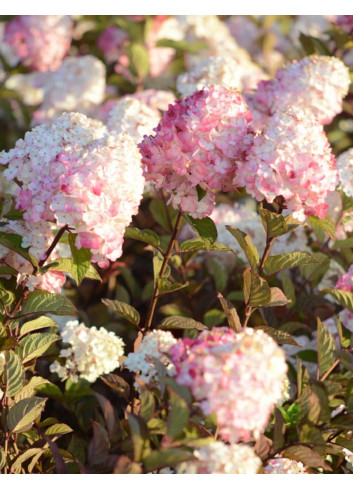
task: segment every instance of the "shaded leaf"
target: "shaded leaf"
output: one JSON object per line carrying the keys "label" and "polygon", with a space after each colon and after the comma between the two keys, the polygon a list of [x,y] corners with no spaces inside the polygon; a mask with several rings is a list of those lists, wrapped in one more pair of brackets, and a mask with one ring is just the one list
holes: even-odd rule
{"label": "shaded leaf", "polygon": [[266,280],[261,277],[249,268],[244,271],[243,275],[244,283],[243,288],[244,292],[244,296],[246,304],[253,307],[259,307],[269,303],[271,299],[271,293],[270,288]]}
{"label": "shaded leaf", "polygon": [[289,447],[282,451],[282,455],[285,457],[296,460],[303,463],[305,465],[314,468],[321,468],[327,471],[332,471],[331,467],[327,464],[326,464],[322,458],[317,452],[310,448],[306,446],[297,444],[299,445],[294,445]]}
{"label": "shaded leaf", "polygon": [[344,290],[336,289],[324,289],[320,292],[329,294],[333,297],[344,307],[348,309],[352,312],[353,312],[353,294],[350,292]]}
{"label": "shaded leaf", "polygon": [[103,299],[101,300],[106,306],[117,314],[123,317],[131,323],[135,325],[138,325],[140,321],[140,316],[136,309],[126,303],[117,300]]}
{"label": "shaded leaf", "polygon": [[38,417],[45,407],[46,399],[36,397],[24,399],[14,405],[10,407],[6,420],[7,427],[9,431],[15,433],[19,433],[27,429],[30,424]]}
{"label": "shaded leaf", "polygon": [[43,454],[45,450],[42,448],[30,448],[18,456],[11,466],[11,473],[17,474],[20,473],[22,467],[22,463],[25,462],[33,457],[38,454],[42,455]]}
{"label": "shaded leaf", "polygon": [[134,449],[134,460],[138,462],[141,460],[142,455],[145,443],[148,433],[146,422],[140,417],[130,413],[128,413],[128,422],[131,430],[132,438]]}
{"label": "shaded leaf", "polygon": [[165,467],[175,466],[181,462],[189,460],[192,452],[175,448],[167,448],[169,449],[156,450],[152,451],[148,456],[144,458],[143,462],[145,467],[148,472],[153,471]]}
{"label": "shaded leaf", "polygon": [[7,387],[6,392],[6,397],[13,397],[20,392],[23,384],[25,375],[23,367],[20,359],[18,355],[12,351],[5,351],[5,357],[4,380]]}
{"label": "shaded leaf", "polygon": [[132,42],[129,47],[129,59],[130,57],[132,71],[141,79],[145,78],[148,75],[150,67],[149,62],[149,54],[146,48],[143,44]]}
{"label": "shaded leaf", "polygon": [[19,343],[21,348],[20,352],[22,363],[24,363],[43,355],[47,351],[51,344],[55,343],[59,338],[59,336],[54,334],[44,333],[33,333],[22,338]]}
{"label": "shaded leaf", "polygon": [[275,287],[271,287],[270,290],[271,295],[270,302],[269,302],[262,307],[277,307],[286,305],[290,302],[284,294],[279,288]]}
{"label": "shaded leaf", "polygon": [[334,240],[335,240],[335,225],[331,218],[327,216],[324,218],[320,218],[316,216],[312,215],[307,218],[314,230],[318,227],[327,233],[328,233],[330,237]]}
{"label": "shaded leaf", "polygon": [[22,387],[22,388],[15,397],[15,402],[18,402],[19,400],[31,397],[35,394],[36,390],[37,387],[44,384],[49,383],[49,381],[41,377],[33,376],[26,385]]}
{"label": "shaded leaf", "polygon": [[63,423],[58,423],[52,425],[45,430],[45,434],[48,436],[58,435],[61,436],[65,434],[71,433],[73,431],[72,428],[67,425]]}
{"label": "shaded leaf", "polygon": [[190,224],[193,229],[195,230],[199,237],[207,243],[207,246],[211,246],[216,240],[218,235],[216,227],[214,223],[210,217],[206,217],[202,219],[196,219],[189,216],[184,216]]}
{"label": "shaded leaf", "polygon": [[157,280],[159,292],[159,296],[164,294],[173,292],[177,290],[179,290],[188,286],[189,282],[184,283],[184,284],[176,282],[172,282],[169,280],[165,278],[158,278]]}
{"label": "shaded leaf", "polygon": [[336,345],[333,337],[326,326],[317,318],[317,326],[318,364],[320,375],[321,376],[329,370],[332,366],[336,359],[335,357]]}
{"label": "shaded leaf", "polygon": [[194,320],[194,319],[181,316],[171,316],[164,319],[159,324],[158,328],[163,329],[196,329],[200,331],[207,329],[206,326],[199,322]]}
{"label": "shaded leaf", "polygon": [[44,316],[42,316],[38,318],[27,322],[22,325],[20,329],[20,335],[23,336],[27,334],[36,330],[41,329],[48,328],[53,326],[58,327],[57,323],[52,319],[48,317]]}
{"label": "shaded leaf", "polygon": [[223,310],[226,316],[228,324],[230,328],[237,332],[239,332],[241,328],[241,323],[237,312],[236,309],[232,303],[223,297],[223,295],[219,292],[218,291],[217,296],[221,304]]}
{"label": "shaded leaf", "polygon": [[110,373],[112,374],[108,374],[100,376],[100,379],[106,384],[110,387],[117,392],[127,401],[129,400],[130,392],[130,387],[128,383],[121,377],[115,374]]}
{"label": "shaded leaf", "polygon": [[268,238],[276,237],[284,234],[288,232],[288,227],[284,217],[282,215],[275,213],[263,208],[261,203],[259,207],[259,213],[265,230]]}
{"label": "shaded leaf", "polygon": [[255,270],[259,264],[259,256],[258,252],[256,248],[253,244],[251,238],[247,234],[236,228],[227,225],[226,228],[236,239],[246,255],[252,269]]}
{"label": "shaded leaf", "polygon": [[140,416],[145,419],[146,422],[150,420],[154,412],[155,408],[155,403],[153,394],[148,390],[147,389],[143,389],[141,395],[140,394],[141,405]]}
{"label": "shaded leaf", "polygon": [[168,387],[170,407],[167,420],[167,435],[173,438],[179,437],[186,426],[188,422],[190,412],[186,401],[176,392],[172,388]]}

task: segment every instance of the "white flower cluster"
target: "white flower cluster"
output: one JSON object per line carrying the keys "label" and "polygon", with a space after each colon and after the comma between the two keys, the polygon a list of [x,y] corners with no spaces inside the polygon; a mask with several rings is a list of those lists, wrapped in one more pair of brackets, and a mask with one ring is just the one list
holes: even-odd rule
{"label": "white flower cluster", "polygon": [[279,457],[270,460],[264,470],[266,474],[303,474],[307,473],[304,465],[300,462],[286,458]]}
{"label": "white flower cluster", "polygon": [[228,88],[238,88],[242,91],[244,87],[242,81],[243,77],[248,73],[238,61],[230,57],[220,56],[213,56],[215,57],[206,58],[199,61],[190,72],[179,75],[177,79],[177,89],[184,97],[190,95],[196,91],[200,90],[204,87],[218,84],[225,86]]}
{"label": "white flower cluster", "polygon": [[208,46],[207,50],[202,51],[196,55],[192,54],[187,56],[187,65],[190,70],[202,59],[206,57],[217,56],[219,55],[232,58],[242,65],[245,75],[246,71],[248,76],[244,76],[243,82],[245,89],[251,89],[256,88],[257,83],[267,77],[260,67],[252,62],[248,53],[239,46],[231,34],[226,24],[214,15],[186,15],[182,16],[177,16],[178,21],[181,28],[184,32],[185,40],[191,43],[198,41],[204,41]]}
{"label": "white flower cluster", "polygon": [[103,102],[106,84],[105,77],[106,72],[104,64],[94,56],[88,55],[87,56],[66,58],[58,70],[54,72],[49,76],[44,84],[44,97],[43,102],[39,109],[35,111],[32,123],[33,125],[51,121],[63,112],[68,111],[79,112],[88,115],[92,115],[97,106]]}
{"label": "white flower cluster", "polygon": [[[153,330],[144,337],[137,351],[128,355],[124,362],[124,367],[128,368],[131,371],[137,373],[139,378],[149,386],[154,387],[158,386],[158,374],[154,359],[156,359],[166,367],[168,375],[172,376],[175,372],[174,366],[169,357],[166,355],[171,345],[175,344],[177,341],[169,331]],[[134,384],[139,388],[138,382]]]}
{"label": "white flower cluster", "polygon": [[337,159],[336,167],[338,171],[339,179],[339,183],[343,190],[346,195],[353,198],[353,148],[351,148],[341,154]]}
{"label": "white flower cluster", "polygon": [[101,375],[106,374],[111,372],[120,366],[119,358],[124,354],[124,344],[123,340],[112,332],[108,332],[105,328],[87,327],[82,323],[77,320],[67,322],[60,332],[63,343],[70,346],[65,349],[61,349],[59,356],[66,359],[65,364],[61,365],[57,360],[50,365],[50,371],[57,374],[63,380],[70,378],[73,382],[77,382],[80,377],[92,383]]}
{"label": "white flower cluster", "polygon": [[261,466],[261,460],[250,446],[243,444],[234,444],[228,445],[220,441],[215,441],[193,452],[194,460],[180,464],[177,469],[177,474],[256,474]]}
{"label": "white flower cluster", "polygon": [[115,104],[109,114],[107,122],[107,127],[109,131],[126,132],[130,135],[136,144],[142,140],[144,135],[152,135],[154,128],[158,125],[160,118],[160,114],[158,110],[153,110],[145,103],[133,97],[124,97]]}

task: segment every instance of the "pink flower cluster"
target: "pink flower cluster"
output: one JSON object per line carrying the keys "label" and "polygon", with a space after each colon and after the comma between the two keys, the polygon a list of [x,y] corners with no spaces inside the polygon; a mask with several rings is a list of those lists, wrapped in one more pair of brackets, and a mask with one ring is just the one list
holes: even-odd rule
{"label": "pink flower cluster", "polygon": [[351,34],[353,31],[353,15],[339,15],[336,20],[336,24],[344,31],[349,34]]}
{"label": "pink flower cluster", "polygon": [[10,45],[14,54],[21,59],[23,64],[33,70],[44,71],[57,69],[68,52],[71,43],[73,24],[70,16],[48,15],[23,15],[16,18],[6,24],[5,31],[4,41]]}
{"label": "pink flower cluster", "polygon": [[265,429],[272,409],[276,402],[281,399],[287,368],[284,351],[263,331],[246,328],[238,333],[228,328],[214,328],[209,331],[204,331],[195,339],[183,338],[170,348],[169,353],[176,369],[175,379],[178,383],[189,387],[196,400],[200,401],[200,405],[205,415],[215,414],[221,435],[224,439],[233,443],[240,440],[247,441],[252,435],[256,436]]}
{"label": "pink flower cluster", "polygon": [[311,56],[287,64],[278,70],[274,78],[270,80],[261,81],[255,93],[248,96],[247,101],[252,112],[256,128],[261,129],[269,117],[277,111],[285,109],[292,105],[304,107],[311,109],[318,121],[322,124],[329,124],[335,116],[342,111],[342,100],[348,92],[350,81],[349,71],[339,58],[324,56]]}
{"label": "pink flower cluster", "polygon": [[97,42],[98,47],[102,51],[107,62],[111,62],[116,61],[122,56],[126,56],[126,44],[129,39],[129,35],[123,30],[115,26],[109,26],[102,32]]}
{"label": "pink flower cluster", "polygon": [[325,217],[328,206],[325,200],[331,191],[335,190],[337,179],[337,172],[335,168],[335,159],[333,155],[323,128],[316,120],[312,112],[308,108],[291,107],[286,110],[278,112],[270,118],[264,130],[255,137],[254,143],[249,152],[245,163],[239,166],[235,181],[240,187],[245,187],[248,192],[259,201],[265,199],[270,203],[279,195],[284,197],[288,209],[292,211],[294,217],[303,221],[306,215],[316,215],[322,218]]}
{"label": "pink flower cluster", "polygon": [[[155,131],[156,136],[145,136],[139,147],[143,158],[146,180],[155,182],[156,188],[164,188],[172,194],[171,199],[173,206],[182,210],[197,218],[205,217],[211,213],[214,205],[214,191],[234,189],[232,182],[235,176],[238,162],[245,160],[245,155],[253,141],[253,134],[250,124],[251,116],[244,100],[238,91],[220,86],[214,86],[199,91],[184,99],[177,100],[163,116]],[[198,201],[197,185],[207,193]]]}
{"label": "pink flower cluster", "polygon": [[335,286],[335,289],[343,290],[345,291],[352,292],[353,290],[353,265],[351,265],[346,273],[341,276],[337,282]]}
{"label": "pink flower cluster", "polygon": [[0,164],[9,165],[3,174],[10,182],[16,178],[20,185],[15,195],[17,208],[24,211],[24,219],[29,223],[37,223],[41,221],[50,221],[58,228],[67,225],[77,233],[76,246],[91,249],[93,261],[102,266],[108,266],[108,259],[114,260],[121,256],[124,232],[131,220],[132,215],[137,213],[143,190],[144,183],[139,152],[131,137],[125,133],[119,134],[115,133],[102,135],[101,123],[96,124],[84,115],[75,113],[65,113],[50,125],[38,126],[30,132],[26,133],[24,140],[17,141],[15,148],[9,151],[0,153]]}

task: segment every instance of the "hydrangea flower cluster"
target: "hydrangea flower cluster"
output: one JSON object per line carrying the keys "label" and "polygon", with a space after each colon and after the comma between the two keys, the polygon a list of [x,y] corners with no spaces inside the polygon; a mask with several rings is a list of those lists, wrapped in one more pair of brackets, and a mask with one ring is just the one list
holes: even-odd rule
{"label": "hydrangea flower cluster", "polygon": [[337,289],[346,291],[351,292],[353,291],[353,265],[351,265],[346,273],[343,274],[338,280],[335,286],[335,289]]}
{"label": "hydrangea flower cluster", "polygon": [[218,55],[227,57],[237,61],[242,66],[244,75],[243,80],[243,85],[247,90],[254,89],[260,80],[266,79],[267,77],[261,68],[251,61],[249,54],[239,46],[231,34],[226,24],[214,15],[205,16],[201,15],[183,15],[177,17],[180,28],[183,32],[184,39],[188,42],[192,43],[198,41],[202,41],[206,43],[208,48],[196,54],[189,54],[186,58],[187,69],[190,70],[202,59]]}
{"label": "hydrangea flower cluster", "polygon": [[281,195],[285,199],[287,208],[292,211],[295,218],[304,221],[306,215],[316,215],[321,218],[325,217],[328,205],[325,201],[330,192],[335,190],[337,179],[337,172],[335,168],[335,159],[333,155],[323,128],[316,120],[313,114],[309,109],[300,107],[291,107],[286,110],[278,112],[270,118],[265,128],[255,139],[253,145],[250,149],[245,163],[239,166],[235,181],[239,186],[244,187],[258,202],[265,198],[269,202],[273,202],[276,197]]}
{"label": "hydrangea flower cluster", "polygon": [[72,34],[73,24],[70,16],[50,15],[22,15],[6,23],[4,41],[11,46],[14,55],[21,59],[23,64],[33,70],[43,71],[56,70],[60,66],[70,47]]}
{"label": "hydrangea flower cluster", "polygon": [[[168,355],[169,348],[177,342],[177,341],[169,331],[154,330],[144,336],[138,349],[134,352],[129,354],[124,361],[124,367],[128,368],[129,370],[138,374],[139,379],[146,383],[151,388],[159,386],[157,369],[155,363],[155,359],[162,363],[166,368],[168,375],[173,375],[175,371],[174,367]],[[139,389],[139,384],[135,382],[135,386]]]}
{"label": "hydrangea flower cluster", "polygon": [[305,466],[300,462],[290,459],[281,457],[275,458],[270,460],[264,470],[265,474],[303,474],[307,473]]}
{"label": "hydrangea flower cluster", "polygon": [[230,57],[220,56],[216,56],[208,58],[204,58],[197,63],[190,72],[179,75],[177,81],[177,88],[183,97],[193,94],[194,92],[213,85],[222,85],[228,88],[237,88],[241,90],[247,87],[243,83],[243,76],[247,77],[248,73],[242,64]]}
{"label": "hydrangea flower cluster", "polygon": [[261,460],[250,446],[243,444],[235,444],[227,445],[220,441],[215,441],[198,449],[193,452],[194,460],[180,464],[177,469],[177,473],[190,474],[256,474],[261,466]]}
{"label": "hydrangea flower cluster", "polygon": [[119,56],[125,55],[126,44],[129,39],[129,36],[126,31],[115,26],[111,25],[104,30],[99,37],[97,44],[99,48],[103,53],[105,58],[108,63],[116,61],[121,57]]}
{"label": "hydrangea flower cluster", "polygon": [[347,196],[353,197],[353,148],[351,148],[341,154],[337,159],[337,166],[336,164],[339,179],[339,183],[342,189]]}
{"label": "hydrangea flower cluster", "polygon": [[106,72],[104,64],[99,60],[93,56],[87,55],[88,56],[67,58],[62,64],[59,69],[50,75],[45,82],[43,87],[44,91],[43,102],[39,109],[34,112],[32,125],[38,124],[51,121],[60,115],[65,111],[79,112],[88,115],[92,115],[98,106],[104,99],[106,83],[105,78]]}
{"label": "hydrangea flower cluster", "polygon": [[124,354],[124,344],[123,340],[112,332],[108,332],[105,328],[87,327],[82,323],[77,320],[67,322],[60,332],[63,343],[70,346],[65,349],[61,349],[59,356],[66,359],[65,364],[61,365],[58,361],[53,362],[49,367],[51,372],[56,373],[63,380],[70,378],[73,382],[77,382],[80,377],[92,383],[101,375],[111,372],[120,366],[119,358]]}
{"label": "hydrangea flower cluster", "polygon": [[[253,142],[253,133],[249,124],[251,117],[244,100],[236,89],[231,90],[221,86],[214,86],[195,93],[187,98],[178,100],[164,114],[155,131],[156,136],[145,136],[139,147],[146,167],[145,172],[146,179],[155,183],[157,189],[164,188],[172,194],[171,199],[173,206],[191,214],[194,218],[201,218],[211,214],[214,200],[213,190],[229,190],[234,188],[232,184],[239,161],[244,161],[246,152]],[[197,185],[207,193],[202,199],[198,199]]]}
{"label": "hydrangea flower cluster", "polygon": [[353,15],[339,15],[338,17],[337,15],[336,23],[340,28],[348,34],[351,34],[353,31]]}
{"label": "hydrangea flower cluster", "polygon": [[115,260],[121,256],[124,232],[131,220],[132,215],[136,214],[142,197],[144,183],[139,152],[131,137],[125,133],[104,134],[104,126],[99,122],[90,120],[85,115],[74,113],[65,113],[50,125],[41,125],[26,133],[24,140],[17,141],[15,148],[9,151],[0,153],[0,164],[8,166],[3,175],[10,181],[16,178],[21,185],[17,191],[15,197],[17,208],[24,211],[24,220],[29,223],[37,223],[43,221],[53,222],[58,229],[67,225],[77,233],[76,246],[91,249],[93,261],[102,266],[108,266],[109,260]]}
{"label": "hydrangea flower cluster", "polygon": [[127,132],[135,142],[137,144],[142,140],[144,135],[150,135],[158,124],[160,119],[160,114],[158,110],[153,110],[145,103],[133,97],[124,97],[118,101],[110,111],[107,122],[107,127],[109,131],[123,132]]}
{"label": "hydrangea flower cluster", "polygon": [[318,121],[322,124],[329,124],[337,114],[342,111],[342,100],[348,92],[350,81],[349,70],[339,58],[324,56],[310,56],[298,61],[294,61],[279,69],[273,79],[260,82],[256,92],[247,97],[247,101],[252,112],[256,128],[261,129],[271,115],[280,110],[284,110],[292,105],[311,109]]}
{"label": "hydrangea flower cluster", "polygon": [[189,387],[196,400],[200,401],[200,405],[205,415],[215,414],[222,439],[235,443],[240,440],[247,441],[252,435],[256,436],[265,429],[272,408],[283,395],[283,383],[286,375],[287,367],[283,350],[264,331],[247,328],[238,333],[228,328],[214,328],[209,331],[204,331],[195,339],[183,338],[170,348],[169,354],[176,369],[175,379],[178,383]]}

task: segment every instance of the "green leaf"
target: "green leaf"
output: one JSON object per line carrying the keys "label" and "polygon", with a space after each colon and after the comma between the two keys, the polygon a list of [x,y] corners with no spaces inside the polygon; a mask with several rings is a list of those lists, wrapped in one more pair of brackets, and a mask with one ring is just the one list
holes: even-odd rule
{"label": "green leaf", "polygon": [[196,329],[200,331],[207,329],[205,325],[191,318],[180,316],[170,316],[170,317],[163,319],[161,323],[159,324],[158,328],[163,329]]}
{"label": "green leaf", "polygon": [[18,474],[20,473],[22,467],[22,463],[39,454],[43,454],[45,450],[42,448],[30,448],[23,453],[19,455],[11,466],[11,473]]}
{"label": "green leaf", "polygon": [[308,217],[308,219],[310,223],[314,230],[314,232],[316,227],[317,227],[328,233],[330,237],[334,240],[335,240],[335,225],[331,218],[328,216],[324,218],[323,219],[313,215]]}
{"label": "green leaf", "polygon": [[207,217],[200,219],[196,219],[189,216],[185,215],[185,217],[191,226],[198,235],[206,244],[206,246],[210,246],[216,242],[218,234],[216,227],[214,223],[211,218]]}
{"label": "green leaf", "polygon": [[125,238],[128,238],[137,240],[153,246],[158,248],[160,244],[160,240],[158,235],[154,232],[150,230],[139,230],[138,228],[132,227],[128,227],[125,231]]}
{"label": "green leaf", "polygon": [[[43,273],[49,270],[54,271],[60,271],[68,273],[73,277],[73,267],[74,267],[72,258],[59,258],[54,261],[43,267],[41,269]],[[99,274],[92,264],[90,264],[85,274],[85,278],[89,278],[95,280],[102,281],[102,280]]]}
{"label": "green leaf", "polygon": [[140,78],[138,79],[144,79],[148,75],[150,67],[149,62],[149,54],[145,46],[139,43],[131,43],[129,47],[129,56],[131,63],[131,68],[133,72]]}
{"label": "green leaf", "polygon": [[245,253],[247,257],[251,267],[255,271],[259,264],[259,256],[258,252],[256,248],[253,244],[251,238],[245,233],[238,229],[228,225],[227,224],[226,229],[234,236]]}
{"label": "green leaf", "polygon": [[235,255],[236,253],[232,249],[225,245],[221,243],[216,241],[210,245],[209,242],[205,241],[200,238],[189,239],[180,244],[180,252],[191,252],[204,250],[211,251],[226,251],[231,252]]}
{"label": "green leaf", "polygon": [[353,312],[353,294],[350,292],[338,289],[324,289],[320,292],[322,293],[329,294],[335,299],[344,307],[348,309],[352,312]]}
{"label": "green leaf", "polygon": [[0,297],[1,301],[0,308],[3,309],[3,304],[8,308],[14,301],[15,300],[15,296],[13,292],[4,287],[2,283],[0,281]]}
{"label": "green leaf", "polygon": [[265,263],[264,270],[267,275],[273,275],[283,270],[289,269],[294,267],[306,265],[313,263],[320,263],[313,256],[306,252],[295,251],[297,252],[285,253],[287,254],[273,255],[268,257]]}
{"label": "green leaf", "polygon": [[15,402],[17,402],[23,399],[31,397],[35,394],[36,390],[37,387],[47,383],[49,383],[49,381],[41,377],[33,376],[30,380],[21,390],[15,397]]}
{"label": "green leaf", "polygon": [[153,393],[146,389],[143,389],[141,395],[140,394],[141,405],[140,416],[147,422],[151,419],[155,410],[155,403]]}
{"label": "green leaf", "polygon": [[209,328],[216,326],[219,326],[220,324],[224,324],[225,318],[226,318],[226,314],[218,309],[210,309],[209,311],[205,312],[203,319],[204,324]]}
{"label": "green leaf", "polygon": [[300,347],[301,345],[297,343],[293,337],[290,334],[280,330],[267,326],[257,326],[253,328],[256,329],[260,329],[262,330],[270,336],[279,344],[287,344],[296,346]]}
{"label": "green leaf", "polygon": [[140,322],[140,316],[136,309],[129,305],[123,302],[116,300],[102,299],[103,304],[104,304],[110,309],[120,316],[124,317],[127,320],[134,325],[138,325]]}
{"label": "green leaf", "polygon": [[211,274],[214,279],[217,292],[218,291],[224,291],[222,290],[226,287],[228,280],[228,276],[227,274],[217,261],[211,258],[209,262],[211,266]]}
{"label": "green leaf", "polygon": [[45,435],[50,436],[57,435],[61,436],[65,434],[67,434],[73,431],[72,428],[67,425],[63,423],[59,423],[49,426],[45,431]]}
{"label": "green leaf", "polygon": [[264,305],[269,303],[271,299],[271,293],[270,288],[266,280],[261,277],[249,268],[247,268],[243,274],[244,284],[243,288],[244,292],[244,296],[246,304],[253,307],[260,307]]}
{"label": "green leaf", "polygon": [[4,377],[4,381],[7,387],[6,392],[6,397],[14,397],[21,390],[24,380],[25,375],[23,367],[20,359],[18,355],[12,351],[5,351],[5,367],[4,371],[5,375]]}
{"label": "green leaf", "polygon": [[180,51],[188,53],[197,53],[202,50],[208,48],[208,44],[202,41],[198,41],[191,43],[185,40],[160,39],[159,39],[156,44],[157,47],[168,47]]}
{"label": "green leaf", "polygon": [[181,462],[189,460],[191,456],[191,452],[177,448],[169,448],[165,449],[157,450],[152,451],[149,455],[144,458],[143,461],[146,471],[150,472],[165,467],[171,467],[175,466]]}
{"label": "green leaf", "polygon": [[288,227],[284,217],[283,216],[265,209],[260,204],[259,209],[259,213],[265,230],[268,238],[276,237],[288,233]]}
{"label": "green leaf", "polygon": [[22,246],[22,237],[15,234],[6,233],[4,232],[0,232],[0,244],[5,247],[14,251],[20,255],[32,264],[38,266],[37,260],[25,250]]}
{"label": "green leaf", "polygon": [[0,450],[0,470],[5,466],[6,462],[6,458],[4,450],[1,447]]}
{"label": "green leaf", "polygon": [[230,328],[237,332],[239,332],[241,328],[241,323],[237,312],[235,307],[231,302],[224,298],[222,294],[218,291],[217,296],[221,304],[223,310],[226,316],[228,324]]}
{"label": "green leaf", "polygon": [[290,302],[284,294],[279,288],[275,287],[271,287],[270,290],[271,295],[270,302],[269,302],[262,307],[275,307],[284,306],[288,304]]}
{"label": "green leaf", "polygon": [[66,297],[62,295],[38,290],[30,293],[26,301],[22,310],[22,314],[37,313],[51,313],[57,315],[76,315],[77,311],[75,307],[70,300]]}
{"label": "green leaf", "polygon": [[187,287],[189,285],[189,281],[184,284],[176,282],[172,282],[169,280],[165,278],[158,278],[157,280],[159,292],[159,295],[164,295],[162,294],[170,293],[183,288]]}
{"label": "green leaf", "polygon": [[44,354],[47,351],[51,344],[55,343],[59,338],[59,336],[54,334],[46,333],[34,333],[24,337],[20,340],[19,344],[21,348],[20,353],[23,363],[25,363]]}
{"label": "green leaf", "polygon": [[29,321],[23,324],[20,330],[20,335],[23,336],[31,332],[41,329],[48,328],[54,326],[54,327],[58,327],[57,323],[52,319],[48,317],[44,316],[42,316],[34,320]]}
{"label": "green leaf", "polygon": [[285,457],[296,460],[303,463],[305,465],[314,468],[321,468],[327,471],[333,472],[330,466],[326,464],[322,458],[317,452],[310,448],[306,446],[297,444],[299,445],[293,445],[289,447],[282,451],[282,455]]}
{"label": "green leaf", "polygon": [[39,393],[46,396],[58,401],[61,402],[64,400],[64,396],[62,392],[58,386],[48,381],[45,383],[43,383],[35,387],[35,390]]}
{"label": "green leaf", "polygon": [[307,35],[301,32],[299,38],[306,55],[318,54],[319,55],[331,56],[331,53],[323,41],[315,37]]}
{"label": "green leaf", "polygon": [[[155,221],[164,229],[169,232],[172,230],[176,217],[176,211],[169,206],[168,210],[163,202],[154,198],[150,203],[149,208]],[[168,217],[168,211],[170,215],[170,220]]]}
{"label": "green leaf", "polygon": [[128,383],[121,377],[115,374],[110,373],[99,377],[106,384],[110,387],[117,392],[127,401],[129,400],[130,392],[130,387]]}
{"label": "green leaf", "polygon": [[46,399],[36,397],[24,399],[14,405],[10,407],[6,420],[7,427],[9,431],[15,433],[19,433],[28,429],[28,426],[32,424],[34,420],[38,417],[45,407]]}
{"label": "green leaf", "polygon": [[170,408],[167,420],[167,435],[172,438],[176,438],[181,435],[182,431],[187,425],[189,418],[190,412],[187,404],[185,400],[175,392],[172,388],[168,387],[169,395]]}
{"label": "green leaf", "polygon": [[170,274],[170,268],[171,267],[167,266],[163,275],[163,277],[160,277],[160,273],[163,265],[164,259],[163,255],[158,251],[154,251],[153,262],[154,279],[155,283],[159,278],[168,278]]}
{"label": "green leaf", "polygon": [[327,372],[332,366],[336,359],[335,356],[336,347],[335,342],[333,336],[329,332],[327,327],[317,318],[317,328],[318,360],[318,364],[320,375],[321,376]]}
{"label": "green leaf", "polygon": [[77,234],[69,234],[68,239],[71,251],[73,261],[72,262],[72,268],[71,273],[78,286],[85,277],[88,270],[89,270],[91,258],[91,250],[84,248],[78,249],[75,244]]}
{"label": "green leaf", "polygon": [[340,249],[353,248],[353,237],[342,240],[336,240],[336,241],[331,248],[332,249]]}
{"label": "green leaf", "polygon": [[130,413],[127,414],[127,415],[130,428],[132,436],[132,440],[134,448],[134,460],[138,463],[141,459],[146,439],[148,435],[148,431],[146,423],[143,418]]}
{"label": "green leaf", "polygon": [[283,287],[285,295],[291,302],[291,304],[287,307],[289,308],[293,307],[296,301],[296,297],[295,288],[293,282],[288,274],[284,272],[280,272]]}

